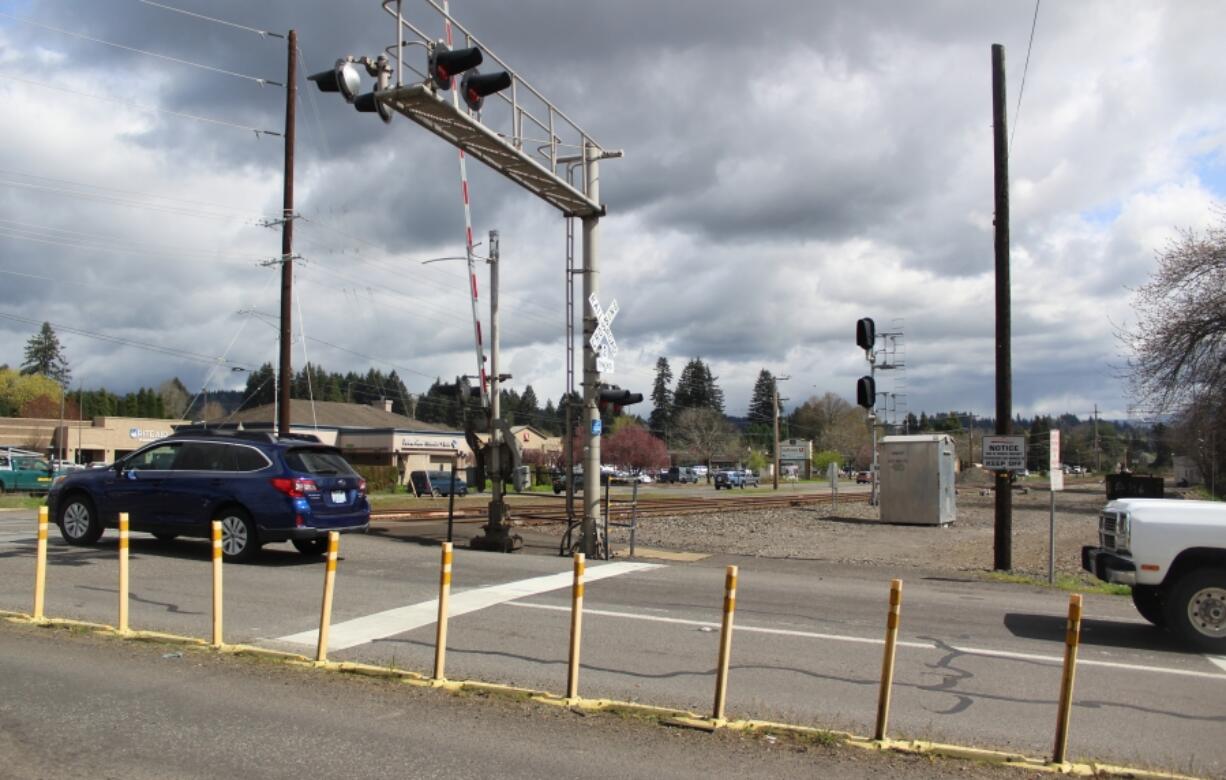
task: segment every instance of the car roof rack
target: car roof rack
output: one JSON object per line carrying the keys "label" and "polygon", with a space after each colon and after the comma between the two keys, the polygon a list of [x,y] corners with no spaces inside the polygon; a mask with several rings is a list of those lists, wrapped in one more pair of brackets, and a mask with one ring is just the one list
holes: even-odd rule
{"label": "car roof rack", "polygon": [[194,437],[209,437],[241,439],[271,443],[288,440],[315,443],[321,443],[320,439],[313,434],[293,433],[278,437],[274,431],[248,430],[229,428],[208,428],[201,426],[180,426],[169,438]]}

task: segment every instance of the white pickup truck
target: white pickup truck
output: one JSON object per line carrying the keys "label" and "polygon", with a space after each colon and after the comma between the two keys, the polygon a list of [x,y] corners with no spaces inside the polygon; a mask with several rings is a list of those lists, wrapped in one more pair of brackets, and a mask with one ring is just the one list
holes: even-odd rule
{"label": "white pickup truck", "polygon": [[1082,547],[1082,567],[1104,581],[1131,585],[1134,605],[1143,617],[1158,627],[1166,627],[1190,643],[1213,653],[1226,653],[1226,503],[1161,499],[1120,499],[1109,502],[1099,516],[1099,545]]}

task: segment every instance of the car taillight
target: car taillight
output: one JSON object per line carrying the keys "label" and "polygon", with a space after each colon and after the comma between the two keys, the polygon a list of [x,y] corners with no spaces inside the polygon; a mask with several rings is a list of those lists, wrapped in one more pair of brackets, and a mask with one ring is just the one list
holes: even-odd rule
{"label": "car taillight", "polygon": [[365,479],[360,479],[358,485],[358,492],[360,496],[367,496],[367,483]]}
{"label": "car taillight", "polygon": [[287,478],[273,478],[271,481],[272,486],[277,490],[293,498],[300,498],[304,497],[309,493],[318,493],[318,487],[314,480],[298,478],[293,479]]}

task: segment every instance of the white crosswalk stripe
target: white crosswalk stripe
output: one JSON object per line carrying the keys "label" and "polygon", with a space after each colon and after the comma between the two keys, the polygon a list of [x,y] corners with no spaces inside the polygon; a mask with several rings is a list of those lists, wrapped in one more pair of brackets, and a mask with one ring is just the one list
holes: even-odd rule
{"label": "white crosswalk stripe", "polygon": [[[428,601],[380,612],[332,625],[329,631],[329,649],[341,650],[409,631],[436,622],[439,600],[433,599]],[[511,601],[571,586],[574,574],[569,571],[479,588],[451,594],[449,616],[454,617]],[[585,583],[634,572],[660,568],[661,564],[655,564],[625,561],[602,564],[588,568],[585,575]],[[314,629],[278,638],[271,641],[302,645],[314,646],[318,639],[318,630]]]}

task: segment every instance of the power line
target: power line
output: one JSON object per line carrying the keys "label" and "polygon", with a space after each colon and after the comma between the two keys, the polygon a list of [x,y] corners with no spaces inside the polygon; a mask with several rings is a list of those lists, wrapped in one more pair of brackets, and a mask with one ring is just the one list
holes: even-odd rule
{"label": "power line", "polygon": [[181,14],[198,19],[254,33],[262,37],[269,37],[281,39],[286,37],[278,33],[263,30],[212,17],[178,8],[147,0],[138,0],[138,2],[151,6]]}
{"label": "power line", "polygon": [[79,248],[122,253],[162,256],[194,256],[211,259],[220,258],[256,262],[265,259],[259,255],[184,248],[177,244],[163,245],[140,241],[127,241],[123,237],[43,226],[19,221],[0,218],[0,237],[34,241]]}
{"label": "power line", "polygon": [[[110,192],[119,193],[123,195],[152,200],[161,200],[199,206],[206,206],[223,211],[232,211],[235,216],[239,215],[269,219],[274,217],[262,212],[250,211],[228,204],[175,197],[161,194],[144,192],[48,176],[21,171],[0,168],[0,175],[14,176],[45,181]],[[69,195],[93,193],[79,193],[73,190],[52,188],[46,185],[29,185],[19,182],[11,182],[16,186],[41,186],[56,192]],[[223,218],[227,215],[200,211],[187,211],[187,213]],[[0,183],[9,183],[1,180]],[[277,218],[281,217],[278,211]]]}
{"label": "power line", "polygon": [[[119,345],[131,347],[173,356],[203,363],[237,366],[243,368],[250,368],[245,365],[219,357],[131,340],[61,324],[47,322],[56,330]],[[35,326],[42,326],[42,321],[0,312],[0,318]]]}
{"label": "power line", "polygon": [[26,18],[0,12],[0,16],[47,30],[112,47],[213,72],[255,82],[262,86],[269,85],[284,87],[283,83],[249,75],[150,51],[140,49],[52,26]]}
{"label": "power line", "polygon": [[1035,0],[1035,7],[1028,45],[1027,52],[1017,103],[1015,110],[1013,127],[1010,134],[1009,149],[1009,154],[1011,155],[1012,146],[1018,123],[1020,116],[1020,108],[1025,85],[1037,21],[1037,17],[1041,0]]}
{"label": "power line", "polygon": [[29,182],[0,179],[0,185],[42,191],[104,203],[179,215],[226,221],[240,221],[252,226],[263,226],[250,217],[240,217],[238,213],[232,214],[213,213],[174,206],[165,206],[154,203],[143,203],[138,200],[125,198],[99,193],[95,193]]}
{"label": "power line", "polygon": [[64,92],[96,100],[123,105],[145,111],[154,112],[247,131],[254,133],[257,138],[264,135],[281,137],[281,132],[266,130],[221,120],[138,103],[131,101],[88,93],[44,82],[19,77],[5,73],[2,78],[45,88]]}

